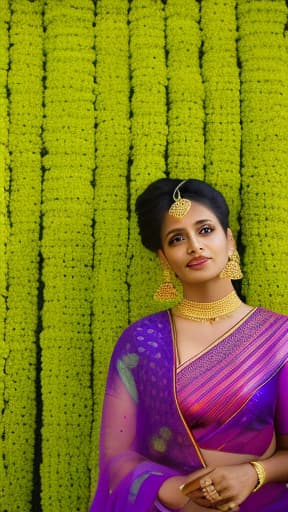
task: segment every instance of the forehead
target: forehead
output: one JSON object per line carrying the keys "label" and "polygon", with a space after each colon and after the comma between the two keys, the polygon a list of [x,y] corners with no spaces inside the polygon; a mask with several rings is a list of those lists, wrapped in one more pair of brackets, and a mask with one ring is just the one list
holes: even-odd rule
{"label": "forehead", "polygon": [[212,210],[206,206],[200,203],[191,200],[191,207],[189,211],[185,216],[181,218],[177,218],[172,216],[167,212],[165,214],[162,225],[162,234],[172,229],[178,229],[182,228],[184,229],[189,226],[194,225],[202,221],[212,221],[215,223],[219,223],[218,219]]}

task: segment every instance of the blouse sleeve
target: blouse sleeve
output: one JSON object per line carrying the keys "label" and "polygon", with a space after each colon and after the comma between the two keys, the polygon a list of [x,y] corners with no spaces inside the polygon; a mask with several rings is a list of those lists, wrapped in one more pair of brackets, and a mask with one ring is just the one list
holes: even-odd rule
{"label": "blouse sleeve", "polygon": [[281,369],[279,373],[278,386],[278,392],[276,410],[276,426],[278,434],[284,435],[288,435],[288,363],[286,363]]}

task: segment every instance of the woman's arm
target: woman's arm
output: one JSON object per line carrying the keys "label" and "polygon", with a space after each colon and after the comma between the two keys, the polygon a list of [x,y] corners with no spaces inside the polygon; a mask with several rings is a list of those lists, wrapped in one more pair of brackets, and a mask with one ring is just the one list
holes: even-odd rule
{"label": "woman's arm", "polygon": [[[210,472],[212,468],[203,468],[185,476],[175,476],[165,480],[159,490],[158,494],[158,498],[160,502],[164,504],[168,508],[173,510],[176,509],[182,509],[185,505],[187,506],[191,500],[180,491],[180,486],[189,481],[198,477],[204,476],[206,473]],[[203,506],[199,509],[200,504],[199,503],[195,512],[199,510],[206,510]],[[191,510],[192,503],[190,503],[189,507],[183,510]]]}
{"label": "woman's arm", "polygon": [[275,454],[269,458],[263,461],[259,461],[264,467],[266,475],[266,481],[269,482],[281,481],[288,482],[288,408],[287,399],[288,377],[288,362],[280,369],[279,373],[277,395],[277,400],[275,416],[276,442],[277,441]]}
{"label": "woman's arm", "polygon": [[[179,509],[183,508],[185,504],[189,501],[187,497],[179,490],[180,486],[187,480],[182,476],[176,476],[168,479],[163,483],[159,490],[158,494],[158,498],[161,503],[166,507],[173,510],[175,509]],[[192,478],[192,475],[189,476]]]}
{"label": "woman's arm", "polygon": [[257,461],[262,464],[265,470],[266,476],[266,482],[288,482],[288,435],[280,435],[277,439],[277,450],[274,455],[267,459]]}
{"label": "woman's arm", "polygon": [[[214,485],[221,497],[221,501],[232,502],[239,506],[253,491],[258,483],[258,476],[254,467],[248,462],[231,466],[224,466],[216,468],[210,475]],[[172,510],[177,509],[189,510],[194,511],[196,506],[200,507],[204,510],[203,503],[199,504],[196,499],[195,503],[189,501],[182,493],[179,488],[183,483],[206,473],[208,468],[197,471],[187,477],[177,476],[167,479],[162,485],[159,490],[158,497],[159,501]],[[264,468],[266,476],[265,483],[272,482],[288,482],[288,436],[283,435],[277,440],[279,449],[270,457],[266,459],[255,459],[255,461],[260,463]]]}
{"label": "woman's arm", "polygon": [[287,398],[288,376],[288,362],[281,369],[279,373],[277,397],[277,403],[275,417],[276,439],[277,443],[276,446],[277,450],[271,457],[259,462],[262,464],[265,470],[267,482],[275,482],[280,481],[288,482],[288,409]]}
{"label": "woman's arm", "polygon": [[[220,501],[233,503],[236,505],[241,505],[255,489],[259,482],[257,473],[253,465],[250,462],[228,466],[217,467],[209,476],[210,476],[214,486],[220,496]],[[279,446],[280,449],[267,459],[256,459],[255,461],[261,464],[265,471],[265,483],[274,482],[288,482],[288,436],[282,436]]]}
{"label": "woman's arm", "polygon": [[143,437],[143,412],[140,416],[141,408],[141,402],[138,395],[137,380],[133,371],[137,363],[136,354],[128,354],[114,351],[110,365],[103,408],[100,439],[99,478],[96,493],[90,511],[92,512],[100,510],[111,512],[122,509],[126,512],[146,512],[151,511],[159,489],[163,482],[175,475],[179,475],[179,471],[144,456],[146,447],[147,439]]}

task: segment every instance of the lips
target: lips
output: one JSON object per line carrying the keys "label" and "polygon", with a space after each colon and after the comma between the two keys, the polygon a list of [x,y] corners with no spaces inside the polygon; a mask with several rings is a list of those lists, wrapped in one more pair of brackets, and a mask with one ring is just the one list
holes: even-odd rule
{"label": "lips", "polygon": [[200,268],[204,266],[209,260],[210,258],[205,257],[201,256],[202,257],[194,258],[188,262],[187,267],[192,268]]}

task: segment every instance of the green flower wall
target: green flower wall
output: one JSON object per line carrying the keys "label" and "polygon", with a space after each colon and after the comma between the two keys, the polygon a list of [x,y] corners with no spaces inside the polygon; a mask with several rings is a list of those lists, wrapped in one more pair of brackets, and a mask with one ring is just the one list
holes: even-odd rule
{"label": "green flower wall", "polygon": [[7,512],[87,512],[97,481],[97,448],[103,393],[110,354],[122,329],[132,320],[160,309],[152,298],[161,276],[155,257],[140,246],[133,204],[137,195],[151,181],[165,176],[204,179],[224,192],[231,209],[231,226],[239,243],[244,273],[242,293],[248,303],[288,314],[286,283],[288,249],[287,232],[288,62],[288,6],[284,0],[1,0],[0,17],[0,390],[1,412],[0,510]]}

